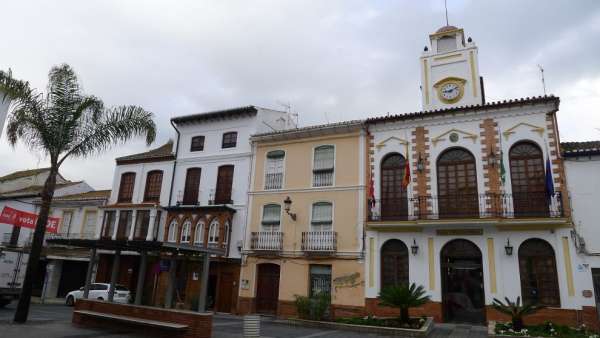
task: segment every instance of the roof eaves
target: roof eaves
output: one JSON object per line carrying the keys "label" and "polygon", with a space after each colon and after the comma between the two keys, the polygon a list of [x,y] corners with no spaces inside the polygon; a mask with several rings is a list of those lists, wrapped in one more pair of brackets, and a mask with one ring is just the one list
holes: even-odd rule
{"label": "roof eaves", "polygon": [[279,131],[257,134],[250,137],[252,142],[261,141],[271,141],[282,140],[292,138],[298,138],[319,136],[320,133],[330,134],[344,132],[349,132],[361,129],[364,124],[364,120],[351,120],[342,122],[309,126],[300,128],[288,129]]}
{"label": "roof eaves", "polygon": [[195,114],[181,116],[172,118],[171,121],[175,123],[184,123],[188,122],[216,119],[221,119],[234,117],[246,115],[253,115],[257,113],[259,108],[253,105],[245,106],[221,110],[211,111]]}

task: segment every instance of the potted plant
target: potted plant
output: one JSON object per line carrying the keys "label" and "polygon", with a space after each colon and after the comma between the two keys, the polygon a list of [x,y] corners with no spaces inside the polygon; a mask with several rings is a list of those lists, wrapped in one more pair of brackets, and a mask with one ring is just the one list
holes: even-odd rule
{"label": "potted plant", "polygon": [[506,304],[495,298],[493,300],[493,307],[500,312],[506,314],[510,316],[514,332],[515,331],[521,331],[523,328],[523,317],[528,314],[536,312],[543,308],[543,306],[538,306],[530,304],[521,304],[520,297],[517,297],[516,302],[512,302],[505,296]]}
{"label": "potted plant", "polygon": [[380,302],[379,305],[398,308],[400,311],[399,322],[405,324],[409,323],[409,308],[421,306],[430,301],[430,296],[426,295],[426,292],[423,286],[418,286],[414,283],[410,284],[405,283],[395,286],[385,287],[380,292],[378,298]]}

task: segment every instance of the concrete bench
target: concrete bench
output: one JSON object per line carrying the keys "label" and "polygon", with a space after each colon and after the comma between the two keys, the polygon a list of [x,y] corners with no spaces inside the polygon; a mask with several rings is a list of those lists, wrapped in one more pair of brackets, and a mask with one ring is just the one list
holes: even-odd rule
{"label": "concrete bench", "polygon": [[152,320],[139,318],[127,316],[104,313],[92,311],[82,310],[75,310],[74,313],[84,316],[117,321],[124,323],[150,327],[158,328],[166,330],[179,331],[184,331],[188,329],[188,325]]}

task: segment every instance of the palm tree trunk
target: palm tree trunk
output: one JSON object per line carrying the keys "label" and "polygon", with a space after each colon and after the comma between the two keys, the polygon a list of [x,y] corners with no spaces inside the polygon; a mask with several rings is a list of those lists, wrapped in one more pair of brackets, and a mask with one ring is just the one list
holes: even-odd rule
{"label": "palm tree trunk", "polygon": [[56,184],[56,179],[58,171],[58,167],[54,162],[50,169],[49,175],[44,185],[41,195],[42,202],[35,229],[24,280],[22,290],[14,317],[14,322],[19,323],[23,323],[27,321],[32,291],[35,276],[38,269],[38,265],[41,254],[48,216]]}
{"label": "palm tree trunk", "polygon": [[409,321],[409,308],[400,308],[400,322],[403,323],[408,323]]}

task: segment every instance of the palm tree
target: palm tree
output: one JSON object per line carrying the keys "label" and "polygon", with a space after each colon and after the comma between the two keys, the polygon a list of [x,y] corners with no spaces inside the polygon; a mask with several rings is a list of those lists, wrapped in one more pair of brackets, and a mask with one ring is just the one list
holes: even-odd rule
{"label": "palm tree", "polygon": [[508,297],[505,297],[506,303],[504,303],[498,299],[494,298],[493,301],[493,307],[500,312],[501,312],[510,316],[513,328],[513,330],[517,331],[521,331],[523,328],[523,317],[528,314],[536,312],[542,309],[544,306],[540,306],[531,304],[521,304],[520,295],[515,302],[510,301]]}
{"label": "palm tree", "polygon": [[395,307],[400,309],[400,314],[399,319],[400,323],[409,323],[409,308],[421,306],[429,302],[430,296],[426,295],[426,292],[423,286],[418,286],[414,283],[411,284],[403,283],[399,285],[386,287],[381,290],[379,295],[380,305],[385,306]]}
{"label": "palm tree", "polygon": [[83,158],[95,155],[118,143],[123,143],[135,136],[143,136],[148,146],[155,140],[156,128],[152,114],[137,106],[121,106],[107,109],[99,98],[84,94],[73,69],[67,64],[52,67],[49,73],[49,82],[46,95],[30,89],[26,82],[14,80],[8,73],[0,72],[0,91],[4,91],[11,100],[7,128],[8,142],[14,147],[20,140],[33,151],[38,151],[50,160],[50,171],[41,193],[41,206],[35,229],[21,295],[14,318],[15,322],[24,323],[27,319],[32,289],[34,272],[37,271],[48,216],[55,189],[57,175],[62,164],[69,158]]}

